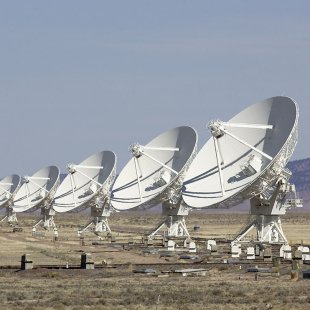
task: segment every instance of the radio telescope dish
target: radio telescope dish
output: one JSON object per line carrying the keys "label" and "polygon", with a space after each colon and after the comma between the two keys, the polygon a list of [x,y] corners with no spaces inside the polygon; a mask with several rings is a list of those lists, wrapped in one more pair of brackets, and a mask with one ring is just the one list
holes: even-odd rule
{"label": "radio telescope dish", "polygon": [[20,176],[14,174],[3,178],[0,182],[0,208],[2,208],[6,206],[15,194],[18,189],[20,185]]}
{"label": "radio telescope dish", "polygon": [[32,234],[36,233],[36,227],[42,222],[45,229],[53,227],[55,237],[59,236],[58,235],[57,229],[53,219],[54,213],[50,208],[53,197],[60,182],[59,173],[60,175],[59,168],[55,166],[49,166],[41,169],[31,176],[23,176],[23,185],[19,189],[16,194],[13,201],[13,211],[17,213],[22,212],[33,212],[39,209],[41,210],[41,217],[39,221],[35,223],[32,229]]}
{"label": "radio telescope dish", "polygon": [[[194,129],[186,126],[182,126],[167,131],[158,136],[144,146],[137,143],[130,145],[129,150],[133,157],[127,164],[116,179],[112,189],[112,206],[119,211],[150,208],[158,204],[168,202],[175,206],[180,200],[182,183],[186,171],[189,165],[192,161],[196,153],[197,135]],[[177,217],[177,214],[170,215]],[[179,222],[175,227],[179,227]],[[172,209],[180,209],[175,207]],[[183,227],[186,231],[186,227]]]}
{"label": "radio telescope dish", "polygon": [[14,174],[3,178],[0,182],[0,208],[6,208],[6,214],[5,216],[0,222],[2,222],[7,219],[9,224],[16,223],[17,223],[17,220],[15,212],[13,212],[12,206],[14,197],[20,185],[21,179],[19,175]]}
{"label": "radio telescope dish", "polygon": [[289,175],[285,167],[294,150],[297,142],[298,128],[298,105],[292,98],[278,96],[264,100],[245,109],[227,122],[223,122],[219,120],[211,121],[208,126],[212,136],[206,143],[196,157],[189,169],[185,178],[182,195],[186,204],[192,208],[222,208],[234,206],[254,197],[260,197],[261,204],[263,199],[267,200],[272,197],[270,192],[282,183],[288,181]]}
{"label": "radio telescope dish", "polygon": [[49,166],[41,169],[31,176],[27,176],[23,177],[23,184],[15,195],[13,208],[15,212],[32,212],[42,207],[45,207],[49,205],[51,201],[59,183],[59,171],[58,167],[54,166]]}
{"label": "radio telescope dish", "polygon": [[110,208],[105,206],[110,203],[109,202],[110,189],[115,178],[116,166],[116,155],[111,151],[102,151],[87,158],[78,165],[70,164],[67,166],[68,174],[59,187],[55,195],[53,203],[53,208],[56,212],[61,213],[73,211],[78,212],[90,207],[92,211],[92,215],[95,219],[90,222],[83,231],[84,232],[91,224],[95,224],[95,231],[99,232],[108,230],[111,233],[106,217],[110,215]]}

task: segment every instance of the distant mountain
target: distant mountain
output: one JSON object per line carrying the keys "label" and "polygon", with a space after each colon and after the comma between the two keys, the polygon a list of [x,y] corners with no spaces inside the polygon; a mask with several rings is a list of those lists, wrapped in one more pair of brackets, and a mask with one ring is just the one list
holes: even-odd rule
{"label": "distant mountain", "polygon": [[292,172],[292,176],[290,180],[291,183],[294,183],[298,191],[301,191],[310,190],[310,158],[306,158],[308,159],[297,160],[289,162],[287,166],[290,171]]}
{"label": "distant mountain", "polygon": [[292,176],[290,179],[290,183],[291,183],[295,184],[299,197],[303,199],[304,209],[303,207],[303,211],[310,210],[310,157],[305,159],[292,161],[288,163],[287,168],[292,172]]}

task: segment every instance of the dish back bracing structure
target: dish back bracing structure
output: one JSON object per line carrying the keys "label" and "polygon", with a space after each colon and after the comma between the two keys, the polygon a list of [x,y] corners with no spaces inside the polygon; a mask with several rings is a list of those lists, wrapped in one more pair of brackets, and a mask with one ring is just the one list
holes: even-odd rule
{"label": "dish back bracing structure", "polygon": [[298,107],[295,101],[287,97],[273,97],[248,107],[227,122],[223,122],[219,120],[211,121],[208,126],[212,136],[206,143],[196,157],[189,169],[184,182],[183,193],[183,198],[186,204],[192,208],[226,208],[235,206],[248,199],[251,199],[251,213],[257,216],[255,221],[249,224],[238,236],[233,243],[242,241],[252,228],[256,227],[258,242],[288,243],[281,228],[280,215],[285,214],[287,208],[301,205],[301,201],[297,198],[294,186],[288,183],[291,172],[285,167],[296,146],[298,133]]}
{"label": "dish back bracing structure", "polygon": [[186,172],[196,153],[197,137],[196,131],[192,127],[182,126],[167,131],[158,136],[144,146],[137,143],[130,145],[129,150],[132,154],[132,158],[127,164],[121,172],[115,182],[112,189],[112,204],[115,209],[119,211],[133,210],[150,208],[159,204],[162,204],[164,215],[168,216],[164,223],[161,223],[149,237],[152,238],[162,227],[167,226],[169,236],[189,236],[185,223],[184,216],[188,214],[188,208],[184,207],[181,200],[181,189],[183,180]]}
{"label": "dish back bracing structure", "polygon": [[17,219],[16,214],[12,209],[13,201],[15,195],[20,186],[21,179],[19,175],[14,174],[8,176],[4,178],[0,181],[0,209],[5,208],[6,208],[6,214],[5,216],[0,222],[7,220],[8,223],[11,224],[17,223]]}
{"label": "dish back bracing structure", "polygon": [[111,214],[110,201],[110,191],[116,175],[116,155],[111,151],[103,151],[89,157],[77,165],[71,164],[67,165],[68,174],[59,187],[56,193],[53,203],[53,209],[57,212],[61,213],[68,212],[80,212],[87,208],[91,208],[91,214],[93,218],[80,233],[83,233],[93,225],[95,226],[95,233],[97,234],[104,231],[111,232],[107,218]]}
{"label": "dish back bracing structure", "polygon": [[15,195],[13,203],[13,209],[16,213],[25,212],[33,212],[39,209],[41,210],[41,218],[33,227],[33,231],[35,231],[37,226],[43,222],[43,225],[45,229],[52,227],[54,230],[55,234],[57,234],[56,226],[53,219],[54,213],[51,209],[51,203],[57,188],[60,182],[59,175],[60,175],[59,168],[55,166],[49,166],[41,169],[31,176],[24,176],[22,185]]}

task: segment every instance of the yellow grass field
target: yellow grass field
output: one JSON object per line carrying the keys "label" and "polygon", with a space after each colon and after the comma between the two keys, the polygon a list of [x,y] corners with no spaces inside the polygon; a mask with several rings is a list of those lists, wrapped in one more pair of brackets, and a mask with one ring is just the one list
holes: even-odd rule
{"label": "yellow grass field", "polygon": [[[52,232],[38,233],[36,237],[31,236],[31,228],[35,220],[34,215],[20,216],[20,221],[24,231],[13,233],[10,227],[4,225],[0,227],[0,292],[1,299],[0,309],[159,309],[267,309],[272,305],[273,309],[310,309],[310,280],[291,281],[291,264],[282,264],[279,269],[279,275],[269,273],[261,274],[255,280],[255,274],[246,272],[251,263],[234,264],[210,263],[206,257],[198,253],[203,258],[199,264],[179,259],[177,254],[162,258],[158,253],[152,254],[145,253],[146,247],[137,245],[141,240],[143,234],[153,229],[162,217],[157,214],[138,212],[111,214],[110,225],[116,240],[115,244],[105,242],[93,244],[98,238],[92,233],[86,234],[83,245],[77,235],[78,228],[88,222],[88,215],[66,215],[60,218],[56,217],[56,222],[59,227],[59,240],[54,242]],[[191,213],[187,220],[188,229],[193,237],[207,239],[230,239],[250,220],[247,214],[217,214]],[[283,228],[288,239],[293,244],[310,245],[310,213],[289,213],[282,220]],[[184,277],[169,272],[176,268],[207,268],[207,275],[203,277]],[[82,251],[91,253],[96,266],[95,270],[70,269],[79,265]],[[23,271],[16,269],[20,264],[21,256],[24,252],[30,255],[36,269]],[[137,273],[133,273],[134,268],[142,265],[156,270],[155,276]],[[69,269],[57,269],[37,268],[43,265],[58,265],[63,268],[68,264]],[[194,233],[193,226],[200,226],[200,230]],[[129,246],[128,241],[134,241],[137,246]],[[304,265],[301,269],[310,269],[310,265]],[[264,267],[267,265],[259,263],[255,265]],[[222,254],[224,258],[230,256]],[[14,269],[4,268],[10,266]]]}

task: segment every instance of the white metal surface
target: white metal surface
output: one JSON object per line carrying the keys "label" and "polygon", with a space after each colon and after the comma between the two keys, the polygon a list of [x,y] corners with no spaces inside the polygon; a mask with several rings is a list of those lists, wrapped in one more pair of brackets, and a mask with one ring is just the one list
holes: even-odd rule
{"label": "white metal surface", "polygon": [[14,198],[13,205],[13,209],[16,213],[23,212],[31,212],[36,210],[42,207],[48,206],[51,202],[52,199],[59,184],[59,168],[55,166],[49,166],[41,169],[31,176],[26,176],[23,178],[24,182],[23,184],[17,192]]}
{"label": "white metal surface", "polygon": [[298,106],[292,98],[279,96],[267,99],[247,108],[227,122],[216,121],[210,122],[209,126],[212,136],[197,155],[190,166],[184,180],[183,193],[183,198],[186,204],[193,208],[220,208],[231,207],[260,194],[274,185],[293,152],[297,142],[298,126]]}
{"label": "white metal surface", "polygon": [[137,144],[130,145],[130,151],[133,157],[127,164],[121,172],[114,184],[112,190],[112,206],[118,211],[140,208],[145,209],[168,200],[175,201],[176,204],[179,199],[181,191],[182,183],[186,169],[193,159],[196,153],[197,135],[194,129],[186,126],[182,126],[167,131],[160,135],[144,146]]}
{"label": "white metal surface", "polygon": [[73,211],[73,210],[77,212],[90,207],[97,206],[99,198],[106,198],[109,194],[110,189],[115,177],[116,165],[116,155],[111,151],[103,151],[92,155],[83,161],[79,165],[69,164],[68,167],[68,174],[59,187],[55,195],[53,203],[53,209],[57,212],[61,213],[66,212]]}
{"label": "white metal surface", "polygon": [[20,176],[19,176],[15,174],[3,178],[0,182],[0,208],[3,208],[7,206],[13,200],[14,196],[19,188],[21,180]]}

